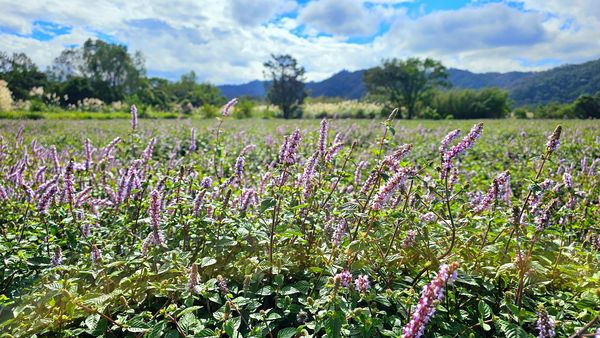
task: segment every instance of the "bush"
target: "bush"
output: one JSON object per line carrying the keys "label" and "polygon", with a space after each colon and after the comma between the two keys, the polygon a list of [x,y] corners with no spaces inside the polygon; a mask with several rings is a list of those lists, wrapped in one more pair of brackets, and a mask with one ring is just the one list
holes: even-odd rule
{"label": "bush", "polygon": [[33,99],[30,104],[29,109],[31,112],[43,112],[47,111],[47,107],[45,103],[38,99]]}
{"label": "bush", "polygon": [[428,107],[420,114],[422,114],[422,118],[427,119],[438,120],[442,119],[442,116],[437,112],[435,108]]}
{"label": "bush", "polygon": [[469,89],[463,90],[438,91],[433,98],[432,107],[442,116],[452,115],[456,118],[462,119],[485,118],[501,118],[506,116],[509,110],[508,105],[508,92],[495,88],[486,88],[478,91]]}
{"label": "bush", "polygon": [[208,104],[204,104],[200,107],[199,112],[200,110],[200,115],[204,118],[209,119],[217,117],[219,114],[219,109],[216,107],[212,105]]}
{"label": "bush", "polygon": [[13,101],[12,98],[12,94],[9,88],[8,87],[7,82],[3,80],[0,80],[0,111],[9,111],[12,109],[12,105]]}
{"label": "bush", "polygon": [[253,112],[256,106],[255,102],[252,101],[246,98],[241,98],[235,107],[233,114],[232,113],[233,117],[240,119],[243,118],[249,118],[253,116]]}
{"label": "bush", "polygon": [[517,108],[519,109],[515,109],[513,112],[514,117],[518,119],[526,119],[527,117],[527,110],[524,108]]}

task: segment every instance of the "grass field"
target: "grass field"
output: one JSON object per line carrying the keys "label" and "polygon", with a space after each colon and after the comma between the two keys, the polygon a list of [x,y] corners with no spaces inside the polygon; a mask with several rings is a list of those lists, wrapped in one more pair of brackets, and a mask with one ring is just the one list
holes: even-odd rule
{"label": "grass field", "polygon": [[0,298],[0,333],[17,337],[45,336],[172,337],[343,337],[519,337],[593,335],[597,328],[600,305],[600,121],[504,120],[471,121],[295,120],[228,119],[220,120],[141,120],[134,130],[129,119],[24,121],[0,120]]}

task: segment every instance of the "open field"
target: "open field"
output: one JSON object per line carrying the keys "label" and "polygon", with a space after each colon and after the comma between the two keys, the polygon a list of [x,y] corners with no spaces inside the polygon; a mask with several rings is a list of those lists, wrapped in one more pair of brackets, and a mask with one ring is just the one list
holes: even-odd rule
{"label": "open field", "polygon": [[0,120],[0,330],[0,337],[62,336],[155,337],[254,337],[347,336],[370,337],[535,337],[543,330],[554,330],[558,337],[597,332],[600,303],[600,121],[508,120],[393,121],[371,120],[269,120],[141,120],[134,130],[129,120],[29,121]]}

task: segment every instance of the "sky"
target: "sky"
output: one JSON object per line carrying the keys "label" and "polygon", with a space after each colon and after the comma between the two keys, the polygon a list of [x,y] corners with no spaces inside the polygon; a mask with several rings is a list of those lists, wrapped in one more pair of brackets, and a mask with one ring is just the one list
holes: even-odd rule
{"label": "sky", "polygon": [[376,66],[387,58],[430,57],[440,60],[446,66],[478,72],[496,72],[541,70],[568,63],[580,63],[600,57],[600,5],[598,0],[369,0],[147,0],[143,1],[129,0],[0,0],[0,52],[25,52],[42,69],[48,67],[64,48],[80,46],[88,37],[126,45],[130,51],[141,51],[145,58],[148,75],[175,80],[190,70],[195,71],[200,81],[216,84],[236,84],[264,78],[262,65],[273,54],[291,54],[306,70],[307,80],[316,81],[324,79],[344,69],[351,71]]}

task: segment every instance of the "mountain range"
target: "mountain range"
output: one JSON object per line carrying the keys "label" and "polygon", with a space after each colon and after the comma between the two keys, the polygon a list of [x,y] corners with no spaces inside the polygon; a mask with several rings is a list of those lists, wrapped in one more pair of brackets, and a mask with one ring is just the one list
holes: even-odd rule
{"label": "mountain range", "polygon": [[[514,72],[500,73],[496,72],[478,73],[452,68],[448,69],[449,80],[453,88],[466,89],[479,89],[487,87],[496,87],[507,90],[516,106],[545,104],[551,102],[565,103],[571,102],[583,94],[593,94],[600,91],[600,59],[574,65],[563,65],[543,71],[531,72]],[[362,79],[365,70],[349,71],[343,70],[322,81],[313,81],[306,83],[305,87],[311,97],[338,97],[348,99],[360,99],[367,93]],[[264,98],[265,92],[265,81],[256,80],[244,84],[236,85],[219,85],[222,94],[229,98],[245,96]]]}

